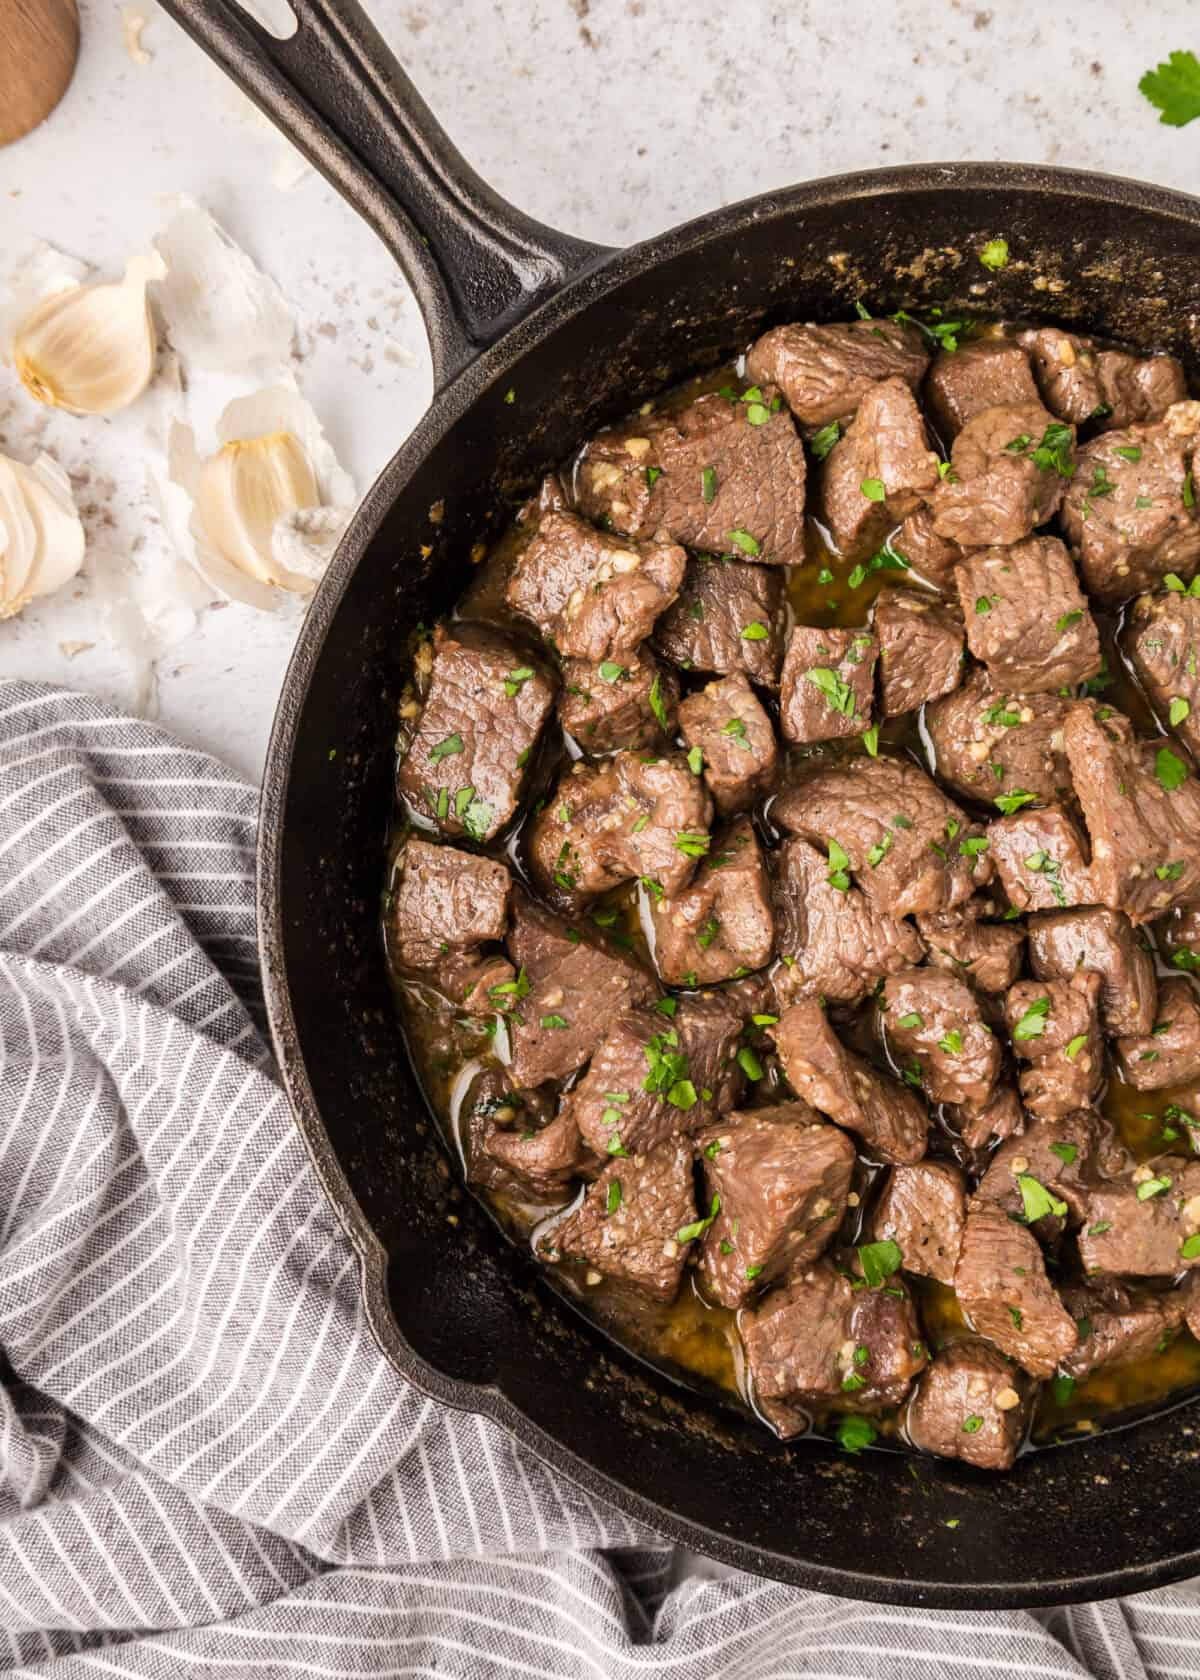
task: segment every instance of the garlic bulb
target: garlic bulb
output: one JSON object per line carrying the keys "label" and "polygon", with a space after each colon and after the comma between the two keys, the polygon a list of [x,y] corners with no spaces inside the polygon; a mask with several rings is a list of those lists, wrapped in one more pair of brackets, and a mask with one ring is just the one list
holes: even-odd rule
{"label": "garlic bulb", "polygon": [[209,546],[221,560],[253,580],[300,593],[312,591],[312,580],[282,568],[272,551],[277,523],[302,510],[318,508],[321,500],[313,468],[297,436],[284,430],[253,438],[228,442],[201,466],[195,493],[195,517]]}
{"label": "garlic bulb", "polygon": [[147,283],[164,277],[167,267],[157,252],[131,258],[122,281],[79,286],[45,296],[19,324],[12,337],[11,356],[22,383],[37,401],[80,415],[110,415],[129,405],[146,389],[155,368],[156,335],[146,296]]}
{"label": "garlic bulb", "polygon": [[30,467],[0,455],[0,620],[17,614],[33,597],[52,593],[78,573],[84,556],[85,536],[66,474],[50,457],[42,455]]}

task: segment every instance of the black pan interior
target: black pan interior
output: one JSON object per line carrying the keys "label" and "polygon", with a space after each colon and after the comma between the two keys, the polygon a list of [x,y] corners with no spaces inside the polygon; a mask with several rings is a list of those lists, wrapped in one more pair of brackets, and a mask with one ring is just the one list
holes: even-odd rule
{"label": "black pan interior", "polygon": [[[291,1094],[321,1172],[363,1254],[370,1320],[387,1354],[431,1394],[496,1416],[537,1451],[641,1521],[744,1568],[853,1596],[978,1607],[1063,1601],[1138,1589],[1200,1569],[1200,1510],[1187,1493],[1200,1441],[1193,1404],[1115,1433],[1026,1457],[1008,1477],[882,1451],[851,1460],[819,1444],[780,1445],[740,1416],[673,1387],[568,1311],[461,1187],[407,1066],[376,934],[393,755],[394,713],[407,632],[449,608],[469,575],[471,545],[504,524],[515,501],[591,430],[671,382],[735,353],[767,324],[790,318],[847,318],[860,297],[876,312],[934,306],[1076,323],[1139,346],[1172,349],[1200,377],[1200,202],[1100,178],[990,166],[946,166],[822,182],[727,211],[615,259],[546,306],[459,377],[376,485],[311,612],[284,692],[265,790],[260,905],[271,1023]],[[1010,267],[990,276],[974,255],[987,238],[1008,239]]]}

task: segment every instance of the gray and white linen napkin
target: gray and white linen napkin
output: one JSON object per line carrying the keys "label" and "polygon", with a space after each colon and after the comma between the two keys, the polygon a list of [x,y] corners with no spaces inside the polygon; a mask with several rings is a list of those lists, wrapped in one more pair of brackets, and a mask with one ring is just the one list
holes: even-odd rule
{"label": "gray and white linen napkin", "polygon": [[682,1569],[669,1547],[553,1474],[491,1422],[437,1408],[385,1365],[361,1319],[354,1259],[295,1132],[259,1030],[253,892],[256,791],[208,757],[78,694],[0,680],[0,1631],[4,1671],[32,1676],[345,1676],[684,1680],[951,1676],[1131,1679],[1200,1675],[1200,1594],[1190,1587],[1043,1615],[911,1611],[839,1600],[740,1575],[713,1578]]}

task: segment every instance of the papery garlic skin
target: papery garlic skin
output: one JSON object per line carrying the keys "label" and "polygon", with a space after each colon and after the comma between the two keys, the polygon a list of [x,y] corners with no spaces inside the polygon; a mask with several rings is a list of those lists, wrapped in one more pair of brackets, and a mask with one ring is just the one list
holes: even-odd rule
{"label": "papery garlic skin", "polygon": [[42,455],[30,467],[0,455],[0,620],[14,616],[35,597],[55,592],[79,572],[85,553],[85,536],[66,475],[50,457]]}
{"label": "papery garlic skin", "polygon": [[39,402],[79,415],[110,415],[128,406],[144,392],[154,373],[157,341],[146,292],[148,282],[163,278],[167,267],[157,252],[131,258],[122,281],[80,286],[54,293],[40,301],[17,326],[11,344],[12,361],[25,388]]}
{"label": "papery garlic skin", "polygon": [[320,507],[321,499],[313,468],[299,439],[291,431],[279,431],[255,438],[231,441],[202,464],[195,495],[195,520],[200,528],[196,535],[224,561],[255,581],[298,593],[312,592],[313,579],[282,568],[273,550],[276,524],[303,510]]}

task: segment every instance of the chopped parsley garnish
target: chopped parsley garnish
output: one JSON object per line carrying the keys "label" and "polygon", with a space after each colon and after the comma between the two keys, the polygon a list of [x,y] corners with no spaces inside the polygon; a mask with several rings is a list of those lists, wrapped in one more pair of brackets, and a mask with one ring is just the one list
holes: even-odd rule
{"label": "chopped parsley garnish", "polygon": [[1183,505],[1187,510],[1195,507],[1194,474],[1190,469],[1185,476],[1182,489],[1182,499]]}
{"label": "chopped parsley garnish", "polygon": [[983,615],[989,613],[999,603],[999,597],[990,597],[986,595],[980,595],[975,602],[975,611],[977,615]]}
{"label": "chopped parsley garnish", "polygon": [[1023,1328],[1023,1315],[1020,1309],[1010,1306],[1008,1309],[1010,1318],[1015,1328],[1020,1332]]}
{"label": "chopped parsley garnish", "polygon": [[535,674],[531,667],[523,666],[510,671],[504,680],[504,689],[507,696],[511,698],[515,696],[526,681],[530,680]]}
{"label": "chopped parsley garnish", "polygon": [[1175,50],[1170,53],[1166,61],[1146,72],[1138,83],[1139,91],[1160,113],[1159,122],[1169,126],[1183,127],[1200,115],[1200,62],[1191,50]]}
{"label": "chopped parsley garnish", "polygon": [[569,1027],[566,1019],[560,1014],[550,1014],[540,1017],[540,1025],[543,1030],[565,1030]]}
{"label": "chopped parsley garnish", "polygon": [[688,1076],[687,1058],[679,1049],[678,1033],[673,1027],[651,1037],[643,1049],[649,1070],[643,1082],[643,1089],[652,1094],[665,1095],[669,1104],[686,1111],[694,1106],[697,1100],[695,1088]]}
{"label": "chopped parsley garnish", "polygon": [[939,1047],[946,1055],[959,1055],[962,1051],[962,1040],[961,1033],[956,1029],[950,1029],[939,1042]]}
{"label": "chopped parsley garnish", "polygon": [[1127,461],[1135,463],[1141,460],[1142,451],[1139,446],[1116,447],[1113,453]]}
{"label": "chopped parsley garnish", "polygon": [[1200,1232],[1184,1239],[1179,1251],[1182,1258],[1189,1260],[1200,1256]]}
{"label": "chopped parsley garnish", "polygon": [[[494,811],[490,805],[474,795],[459,814],[461,823],[468,837],[479,843],[485,839],[494,819]],[[466,790],[473,794],[473,790]]]}
{"label": "chopped parsley garnish", "polygon": [[854,717],[856,710],[855,692],[832,669],[825,667],[816,667],[805,672],[804,679],[820,690],[829,706],[835,711],[847,717]]}
{"label": "chopped parsley garnish", "polygon": [[752,557],[760,556],[761,550],[759,542],[753,535],[744,529],[738,528],[728,533],[728,540],[741,551]]}
{"label": "chopped parsley garnish", "polygon": [[605,661],[600,664],[599,673],[602,679],[611,684],[615,683],[626,674],[626,667],[614,661]]}
{"label": "chopped parsley garnish", "polygon": [[764,1076],[764,1071],[760,1061],[751,1048],[743,1047],[738,1051],[736,1059],[739,1066],[750,1081],[756,1083],[762,1080]]}
{"label": "chopped parsley garnish", "polygon": [[673,841],[674,847],[690,858],[701,858],[708,852],[711,842],[710,836],[702,831],[684,831],[676,832]]}
{"label": "chopped parsley garnish", "polygon": [[740,718],[735,717],[730,719],[722,726],[721,735],[730,737],[747,750],[753,750],[747,738],[747,731],[745,722]]}
{"label": "chopped parsley garnish", "polygon": [[1022,721],[1019,713],[1011,708],[1008,702],[1002,702],[987,709],[983,714],[982,721],[987,725],[993,727],[1001,726],[1007,728],[1017,727]]}
{"label": "chopped parsley garnish", "polygon": [[687,1244],[702,1236],[711,1226],[720,1210],[720,1195],[714,1194],[708,1215],[678,1229],[676,1233],[676,1241],[682,1244]]}
{"label": "chopped parsley garnish", "polygon": [[622,1187],[620,1179],[614,1179],[609,1182],[606,1201],[606,1213],[613,1216],[620,1207],[622,1200]]}
{"label": "chopped parsley garnish", "polygon": [[1065,1407],[1069,1402],[1074,1392],[1076,1385],[1076,1378],[1069,1376],[1055,1376],[1052,1381],[1052,1390],[1055,1404],[1060,1407]]}
{"label": "chopped parsley garnish", "polygon": [[993,802],[1004,815],[1011,815],[1023,807],[1035,801],[1037,794],[1017,787],[1008,793],[995,797]]}
{"label": "chopped parsley garnish", "polygon": [[662,475],[662,468],[655,466],[647,466],[645,469],[645,477],[647,488],[652,491],[656,482]]}
{"label": "chopped parsley garnish", "polygon": [[1036,1178],[1027,1174],[1018,1175],[1017,1184],[1022,1197],[1025,1222],[1031,1224],[1046,1216],[1064,1217],[1067,1212],[1067,1204],[1055,1196]]}
{"label": "chopped parsley garnish", "polygon": [[963,1422],[961,1427],[963,1433],[971,1434],[975,1434],[982,1428],[984,1419],[978,1414],[971,1414],[966,1417]]}
{"label": "chopped parsley garnish", "polygon": [[874,1442],[877,1436],[877,1429],[868,1417],[852,1414],[843,1417],[838,1424],[837,1433],[837,1441],[841,1448],[849,1454],[856,1455]]}
{"label": "chopped parsley garnish", "polygon": [[710,504],[715,500],[718,484],[716,470],[711,466],[703,469],[701,476],[702,498],[706,504]]}
{"label": "chopped parsley garnish", "polygon": [[987,837],[980,836],[966,838],[959,845],[959,854],[972,857],[980,855],[989,849],[989,841]]}
{"label": "chopped parsley garnish", "polygon": [[1175,592],[1194,597],[1200,597],[1200,575],[1192,579],[1190,584],[1185,584],[1178,575],[1172,572],[1165,575],[1163,580],[1165,588],[1170,592]]}
{"label": "chopped parsley garnish", "polygon": [[887,494],[882,480],[878,478],[867,478],[860,482],[860,489],[863,496],[870,501],[877,503],[883,502]]}
{"label": "chopped parsley garnish", "polygon": [[908,1030],[918,1029],[924,1026],[923,1016],[918,1011],[912,1011],[898,1019],[897,1025],[901,1028]]}
{"label": "chopped parsley garnish", "polygon": [[818,461],[823,461],[831,451],[841,434],[841,427],[839,423],[834,421],[819,430],[812,439],[810,446],[814,455]]}
{"label": "chopped parsley garnish", "polygon": [[433,746],[428,755],[431,762],[437,762],[448,757],[460,754],[465,750],[461,734],[455,733],[445,738]]}
{"label": "chopped parsley garnish", "polygon": [[666,729],[668,725],[668,718],[663,696],[661,674],[656,673],[649,692],[649,704],[652,712],[662,728]]}
{"label": "chopped parsley garnish", "polygon": [[1171,727],[1176,727],[1186,720],[1190,713],[1190,704],[1186,698],[1176,697],[1171,700],[1169,710],[1169,723]]}
{"label": "chopped parsley garnish", "polygon": [[1081,621],[1084,615],[1082,610],[1076,609],[1063,614],[1056,621],[1055,627],[1057,632],[1062,633]]}
{"label": "chopped parsley garnish", "polygon": [[741,629],[741,638],[751,641],[761,641],[767,639],[769,633],[767,627],[759,621],[753,621]]}
{"label": "chopped parsley garnish", "polygon": [[697,776],[701,775],[704,764],[704,757],[702,749],[697,745],[689,749],[687,756],[688,765],[692,774]]}
{"label": "chopped parsley garnish", "polygon": [[1138,1184],[1136,1194],[1138,1201],[1146,1201],[1166,1192],[1171,1186],[1173,1181],[1170,1175],[1165,1175],[1149,1179]]}
{"label": "chopped parsley garnish", "polygon": [[867,854],[868,865],[873,868],[877,867],[890,850],[893,842],[892,832],[886,831],[882,840],[870,848]]}
{"label": "chopped parsley garnish", "polygon": [[878,756],[879,729],[877,725],[872,725],[863,731],[862,740],[869,756],[874,757]]}
{"label": "chopped parsley garnish", "polygon": [[829,871],[827,878],[829,885],[841,892],[848,892],[851,884],[849,857],[839,843],[831,837],[828,844],[828,855]]}
{"label": "chopped parsley garnish", "polygon": [[[1087,1042],[1087,1034],[1080,1034],[1073,1037],[1064,1048],[1064,1054],[1068,1060],[1074,1061],[1081,1050]],[[1070,1145],[1051,1145],[1052,1150],[1060,1155],[1065,1149],[1070,1149],[1070,1155],[1062,1155],[1064,1160],[1069,1161],[1074,1159],[1075,1147]]]}
{"label": "chopped parsley garnish", "polygon": [[1033,1002],[1024,1013],[1013,1029],[1013,1038],[1019,1041],[1026,1041],[1042,1036],[1045,1030],[1047,1017],[1051,1007],[1049,995],[1044,995]]}
{"label": "chopped parsley garnish", "polygon": [[899,1245],[890,1238],[880,1241],[859,1245],[856,1250],[864,1279],[868,1287],[877,1288],[901,1268],[903,1257]]}
{"label": "chopped parsley garnish", "polygon": [[1164,791],[1172,792],[1179,788],[1187,778],[1187,768],[1183,761],[1168,748],[1164,747],[1157,750],[1155,758],[1155,774]]}
{"label": "chopped parsley garnish", "polygon": [[1007,266],[1009,259],[1009,249],[1007,241],[1003,238],[993,238],[985,243],[978,254],[981,265],[993,272],[998,272]]}
{"label": "chopped parsley garnish", "polygon": [[1053,1143],[1049,1146],[1051,1151],[1067,1165],[1073,1164],[1078,1154],[1078,1147],[1072,1143]]}
{"label": "chopped parsley garnish", "polygon": [[1077,469],[1071,455],[1073,440],[1072,426],[1054,422],[1047,426],[1040,442],[1033,452],[1032,458],[1035,466],[1044,471],[1052,470],[1062,477],[1071,478]]}

